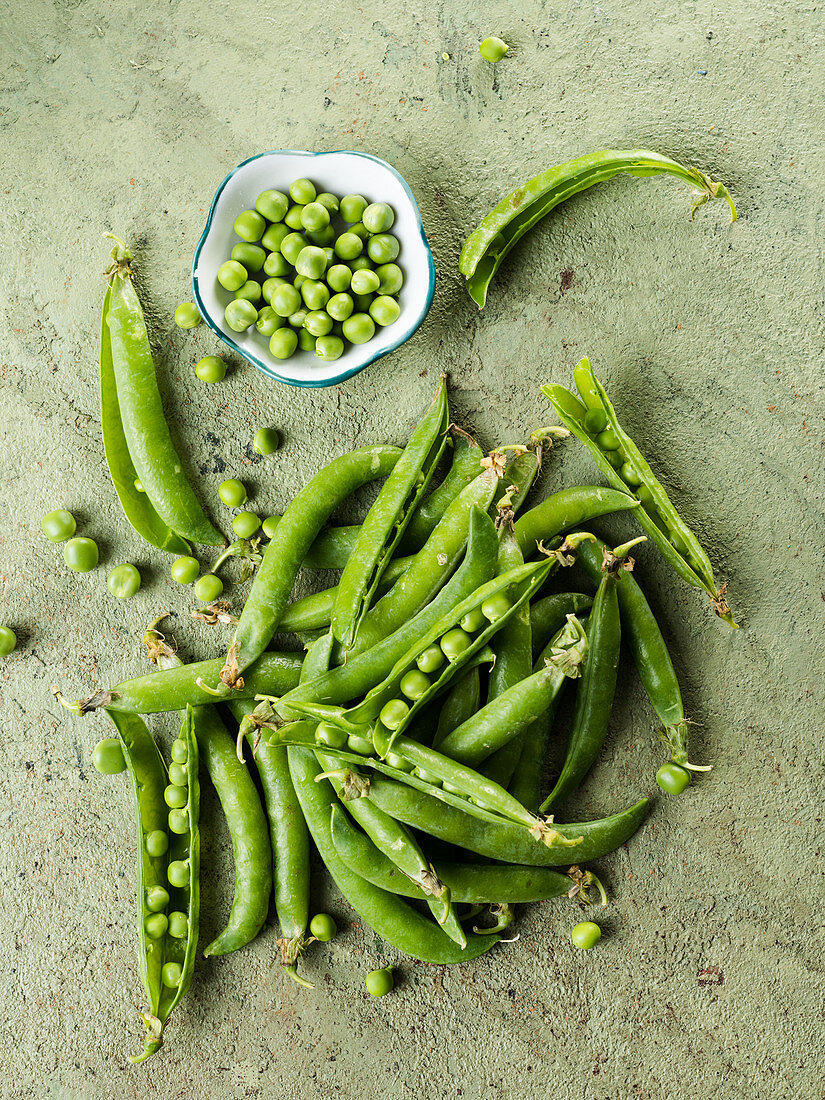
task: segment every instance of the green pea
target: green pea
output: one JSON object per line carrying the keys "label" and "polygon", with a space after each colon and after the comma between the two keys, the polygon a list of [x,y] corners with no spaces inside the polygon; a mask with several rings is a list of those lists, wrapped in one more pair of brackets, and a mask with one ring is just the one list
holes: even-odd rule
{"label": "green pea", "polygon": [[602,452],[604,457],[615,470],[620,470],[623,464],[624,460],[621,454],[615,450]]}
{"label": "green pea", "polygon": [[270,516],[263,521],[262,528],[264,534],[269,540],[273,537],[280,521],[280,516]]}
{"label": "green pea", "polygon": [[625,483],[632,487],[639,486],[643,480],[636,471],[634,467],[628,462],[624,462],[619,471],[620,476]]}
{"label": "green pea", "polygon": [[368,257],[377,264],[384,264],[394,261],[399,254],[400,246],[398,239],[391,234],[379,233],[369,239],[367,246]]}
{"label": "green pea", "polygon": [[571,936],[572,941],[575,946],[583,950],[591,949],[601,938],[602,933],[600,927],[593,922],[586,921],[578,924],[572,929]]}
{"label": "green pea", "polygon": [[334,244],[336,238],[336,234],[332,225],[328,225],[323,228],[318,230],[307,230],[305,234],[308,241],[313,245],[323,247],[325,252],[329,251],[334,258],[334,249],[327,247]]}
{"label": "green pea", "polygon": [[188,918],[184,912],[176,911],[169,914],[168,919],[168,934],[175,939],[186,939],[188,936]]}
{"label": "green pea", "polygon": [[175,808],[170,811],[168,817],[168,823],[170,831],[177,835],[185,835],[189,829],[189,820],[187,811]]}
{"label": "green pea", "polygon": [[646,485],[641,485],[636,492],[636,497],[638,498],[645,510],[652,513],[656,511],[655,500],[651,491]]}
{"label": "green pea", "polygon": [[171,757],[174,762],[180,764],[185,764],[188,760],[188,749],[185,742],[178,737],[173,743],[171,749]]}
{"label": "green pea", "polygon": [[615,432],[611,428],[607,428],[596,435],[596,441],[600,449],[604,451],[611,451],[619,448],[620,442]]}
{"label": "green pea", "polygon": [[169,845],[169,839],[167,834],[164,830],[159,829],[149,832],[145,839],[146,850],[149,856],[153,858],[158,858],[162,856],[167,852]]}
{"label": "green pea", "polygon": [[248,273],[257,273],[264,265],[267,254],[264,248],[258,245],[244,242],[240,242],[233,247],[231,254],[231,260],[239,262]]}
{"label": "green pea", "polygon": [[141,587],[141,577],[137,568],[132,563],[123,563],[112,569],[107,578],[107,586],[112,595],[120,599],[127,599],[133,597]]}
{"label": "green pea", "polygon": [[367,256],[361,255],[349,261],[349,265],[353,273],[353,274],[359,271],[372,271],[374,270],[372,262]]}
{"label": "green pea", "polygon": [[308,279],[301,287],[301,295],[305,304],[309,310],[320,310],[324,309],[329,300],[330,296],[328,287],[322,282]]}
{"label": "green pea", "polygon": [[[285,283],[285,284],[278,286],[272,296],[270,304],[275,313],[282,317],[288,317],[300,307],[301,303],[301,295],[295,287]],[[274,337],[279,333],[275,332]]]}
{"label": "green pea", "polygon": [[267,279],[263,284],[261,289],[262,297],[267,306],[271,309],[272,297],[279,288],[286,285],[290,285],[287,279],[280,276],[274,276]]}
{"label": "green pea", "polygon": [[344,260],[350,261],[360,256],[363,250],[363,242],[361,238],[352,232],[345,232],[338,237],[334,245],[335,254],[339,257]]}
{"label": "green pea", "polygon": [[269,306],[266,306],[259,311],[258,318],[256,322],[256,328],[264,337],[269,338],[280,328],[285,324],[285,319],[281,317]]}
{"label": "green pea", "polygon": [[268,254],[263,264],[263,269],[266,275],[270,277],[286,277],[292,273],[292,267],[282,253],[274,251]]}
{"label": "green pea", "polygon": [[186,806],[188,796],[186,790],[172,784],[169,784],[164,791],[164,799],[167,805],[173,809],[179,809]]}
{"label": "green pea", "polygon": [[280,252],[282,243],[285,238],[290,235],[290,230],[283,222],[272,225],[268,228],[261,239],[261,243],[264,247],[272,252]]}
{"label": "green pea", "polygon": [[226,364],[224,360],[218,356],[214,355],[209,355],[200,359],[196,364],[194,369],[197,377],[201,380],[208,383],[216,383],[220,381],[225,377],[226,371]]}
{"label": "green pea", "polygon": [[357,236],[364,242],[368,240],[370,233],[364,225],[362,221],[359,221],[349,227],[348,232]]}
{"label": "green pea", "polygon": [[484,59],[492,63],[496,63],[503,59],[510,47],[501,39],[495,36],[491,36],[484,39],[479,46],[479,52]]}
{"label": "green pea", "polygon": [[63,509],[57,509],[45,515],[41,522],[42,531],[50,541],[57,543],[65,541],[73,536],[76,530],[76,522],[71,513]]}
{"label": "green pea", "polygon": [[486,620],[483,612],[480,607],[468,612],[460,621],[460,625],[462,629],[471,634],[478,632],[482,627],[486,625]]}
{"label": "green pea", "polygon": [[409,713],[409,706],[404,700],[398,699],[393,699],[384,705],[379,716],[381,722],[390,730],[395,730],[399,728],[405,720]]}
{"label": "green pea", "polygon": [[93,751],[93,763],[96,770],[101,774],[108,775],[119,774],[126,770],[126,763],[121,743],[118,738],[108,737],[98,742]]}
{"label": "green pea", "polygon": [[147,917],[144,925],[147,937],[151,939],[158,939],[167,933],[168,925],[168,919],[166,915],[162,913],[153,913]]}
{"label": "green pea", "polygon": [[683,537],[678,533],[668,529],[667,534],[670,542],[673,547],[682,557],[686,557],[691,553],[687,543]]}
{"label": "green pea", "polygon": [[343,333],[347,340],[354,344],[362,344],[373,338],[375,331],[375,325],[371,317],[366,313],[359,312],[353,314],[343,322]]}
{"label": "green pea", "polygon": [[177,306],[174,315],[174,322],[180,328],[186,330],[194,328],[201,323],[202,318],[196,306],[192,303],[188,302],[184,302]]}
{"label": "green pea", "polygon": [[197,600],[205,604],[211,603],[219,598],[223,592],[223,583],[220,578],[213,574],[205,574],[196,581],[194,588],[194,593]]}
{"label": "green pea", "polygon": [[328,285],[334,292],[338,293],[347,291],[350,288],[352,272],[348,265],[339,263],[331,265],[326,273],[326,280]]}
{"label": "green pea", "polygon": [[380,279],[374,270],[366,269],[354,270],[351,285],[352,291],[356,294],[370,294],[376,292],[380,284]]}
{"label": "green pea", "polygon": [[400,682],[400,690],[406,697],[412,700],[416,700],[422,697],[431,685],[429,678],[422,672],[416,669],[408,672],[403,676]]}
{"label": "green pea", "polygon": [[414,772],[414,767],[410,762],[400,755],[393,752],[388,752],[386,758],[386,763],[397,770],[409,773]]}
{"label": "green pea", "polygon": [[303,207],[301,214],[301,222],[304,229],[312,231],[320,231],[330,224],[330,211],[322,204],[316,201],[310,203]]}
{"label": "green pea", "polygon": [[421,671],[427,674],[431,674],[438,670],[444,663],[444,654],[439,645],[431,645],[420,654],[416,660],[416,664]]}
{"label": "green pea", "polygon": [[261,525],[260,517],[249,511],[242,511],[234,517],[232,523],[233,531],[237,534],[239,538],[251,538]]}
{"label": "green pea", "polygon": [[347,739],[347,747],[351,752],[367,756],[372,754],[374,750],[373,742],[369,738],[356,734],[350,734]]}
{"label": "green pea", "polygon": [[303,226],[302,217],[304,206],[300,204],[295,204],[289,208],[284,218],[284,222],[287,226],[296,231],[302,230]]}
{"label": "green pea", "polygon": [[169,882],[173,887],[182,888],[188,884],[190,879],[190,871],[188,862],[184,860],[177,860],[169,863],[167,870],[167,875]]}
{"label": "green pea", "polygon": [[294,353],[298,346],[298,337],[294,330],[290,328],[281,328],[272,335],[269,345],[270,351],[277,359],[284,360],[290,358]]}
{"label": "green pea", "polygon": [[289,195],[295,203],[307,204],[316,200],[316,189],[310,180],[304,178],[300,178],[293,181],[289,188]]}
{"label": "green pea", "polygon": [[247,210],[238,215],[234,223],[234,232],[247,243],[254,243],[260,240],[266,228],[266,221],[262,215],[255,210]]}
{"label": "green pea", "polygon": [[322,310],[313,310],[307,316],[304,322],[305,329],[315,337],[321,337],[327,335],[331,332],[333,321],[332,317],[326,312]]}
{"label": "green pea", "polygon": [[258,314],[257,310],[251,302],[245,299],[235,299],[226,305],[225,314],[225,322],[233,331],[243,332],[256,322]]}
{"label": "green pea", "polygon": [[191,584],[197,577],[200,570],[199,562],[194,557],[188,556],[184,556],[176,559],[170,567],[170,574],[175,581],[181,584]]}
{"label": "green pea", "polygon": [[168,905],[169,901],[169,893],[165,888],[159,885],[155,885],[150,887],[146,894],[146,908],[151,912],[158,912],[165,909]]}
{"label": "green pea", "polygon": [[356,223],[360,221],[364,211],[368,207],[368,202],[366,198],[359,194],[348,194],[341,199],[340,204],[340,213],[343,220],[349,223]]}
{"label": "green pea", "polygon": [[607,422],[607,417],[605,411],[600,408],[588,408],[583,419],[583,424],[586,431],[592,436],[596,436],[606,428]]}
{"label": "green pea", "polygon": [[188,771],[185,765],[176,762],[172,762],[169,767],[169,779],[172,784],[177,787],[186,787],[188,784]]}
{"label": "green pea", "polygon": [[337,932],[337,925],[334,919],[330,915],[323,913],[319,913],[314,916],[310,922],[309,929],[311,935],[320,942],[328,942],[332,940]]}
{"label": "green pea", "polygon": [[378,325],[385,327],[394,323],[399,318],[401,310],[399,304],[394,298],[384,295],[377,295],[369,306],[369,314]]}
{"label": "green pea", "polygon": [[690,774],[686,769],[673,762],[669,762],[662,765],[656,773],[656,781],[659,787],[666,793],[675,795],[683,792],[690,783]]}
{"label": "green pea", "polygon": [[163,985],[169,988],[177,988],[181,981],[182,971],[180,964],[173,962],[168,962],[163,965],[161,973]]}
{"label": "green pea", "polygon": [[289,208],[289,201],[286,195],[276,189],[269,189],[262,192],[255,201],[255,208],[262,216],[275,223],[281,222]]}
{"label": "green pea", "polygon": [[136,491],[140,493],[144,493],[145,491],[139,479],[135,477],[134,484]]}
{"label": "green pea", "polygon": [[315,351],[316,343],[316,337],[305,328],[301,328],[297,333],[298,341],[298,350],[305,351]]}
{"label": "green pea", "polygon": [[308,315],[309,311],[302,306],[299,310],[289,316],[288,321],[290,326],[295,329],[301,329]]}
{"label": "green pea", "polygon": [[291,232],[281,240],[280,251],[290,264],[294,265],[298,256],[307,243],[306,239],[301,232]]}
{"label": "green pea", "polygon": [[376,268],[376,273],[379,277],[379,282],[378,293],[382,295],[395,295],[399,293],[403,285],[403,273],[400,267],[394,263],[383,264]]}
{"label": "green pea", "polygon": [[274,453],[278,448],[280,444],[280,437],[278,431],[273,428],[262,428],[257,430],[253,439],[253,447],[256,452],[261,455],[268,455]]}
{"label": "green pea", "polygon": [[347,319],[353,311],[354,305],[352,297],[346,293],[337,293],[330,298],[327,304],[327,312],[334,320],[343,321]]}
{"label": "green pea", "polygon": [[453,628],[444,635],[440,641],[440,645],[443,652],[449,661],[457,660],[472,644],[472,639],[465,631],[460,628]]}
{"label": "green pea", "polygon": [[481,606],[481,610],[485,618],[493,622],[503,617],[512,608],[512,600],[503,592],[498,592],[484,600]]}
{"label": "green pea", "polygon": [[240,507],[247,501],[247,491],[243,483],[237,479],[227,479],[220,484],[218,488],[218,494],[221,501],[229,507]]}
{"label": "green pea", "polygon": [[325,722],[321,722],[316,728],[316,739],[318,743],[334,749],[342,749],[347,743],[347,736],[346,732],[331,723]]}
{"label": "green pea", "polygon": [[365,986],[368,993],[375,997],[381,997],[389,993],[394,988],[394,980],[392,968],[387,968],[370,971],[365,979]]}
{"label": "green pea", "polygon": [[99,552],[96,543],[91,539],[83,537],[74,537],[65,543],[63,553],[64,561],[68,568],[76,572],[89,572],[97,566],[99,558]]}
{"label": "green pea", "polygon": [[362,222],[370,234],[385,234],[392,226],[396,217],[393,210],[387,203],[378,202],[369,204],[364,211],[362,217]]}
{"label": "green pea", "polygon": [[438,787],[442,787],[442,782],[439,776],[425,769],[416,767],[413,771],[414,775],[433,786]]}
{"label": "green pea", "polygon": [[340,358],[344,351],[344,342],[338,335],[325,335],[317,338],[315,342],[315,356],[324,361],[334,361]]}
{"label": "green pea", "polygon": [[300,252],[295,262],[296,271],[310,280],[317,280],[322,277],[326,269],[326,256],[322,248],[312,245],[307,245]]}

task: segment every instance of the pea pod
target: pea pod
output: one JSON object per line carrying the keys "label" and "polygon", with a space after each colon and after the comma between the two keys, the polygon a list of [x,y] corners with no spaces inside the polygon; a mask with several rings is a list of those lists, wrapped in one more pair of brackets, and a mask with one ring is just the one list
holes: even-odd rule
{"label": "pea pod", "polygon": [[[588,611],[592,605],[592,598],[582,593],[556,593],[537,600],[531,604],[530,610],[533,662],[537,659],[549,640],[563,627],[569,615],[580,616]],[[582,542],[576,559],[580,562],[583,549],[591,547],[594,543]]]}
{"label": "pea pod", "polygon": [[601,150],[552,167],[519,187],[499,203],[467,238],[459,259],[459,269],[466,279],[469,293],[480,309],[484,306],[489,285],[501,262],[520,238],[543,217],[568,198],[598,183],[605,182],[622,173],[642,177],[670,174],[690,184],[698,193],[691,210],[691,218],[697,208],[713,198],[724,197],[731,208],[732,220],[736,220],[736,210],[726,188],[697,169],[688,167],[652,151],[635,149],[631,150]]}
{"label": "pea pod", "polygon": [[340,579],[331,622],[332,633],[345,649],[351,648],[364,614],[369,606],[382,575],[410,519],[432,476],[446,445],[449,416],[445,378],[441,378],[434,402],[413,433],[397,464],[389,475],[365,519],[354,548]]}
{"label": "pea pod", "polygon": [[453,444],[453,454],[451,466],[443,481],[429,495],[419,502],[409,521],[398,548],[403,553],[410,554],[422,547],[455,498],[473,481],[480,471],[483,452],[473,438],[455,425],[450,425],[450,438]]}
{"label": "pea pod", "polygon": [[[593,371],[588,359],[583,358],[576,367],[575,378],[584,402],[562,386],[544,385],[542,390],[563,422],[587,448],[600,470],[616,489],[633,492],[642,504],[635,513],[640,524],[678,575],[689,584],[707,591],[717,614],[732,627],[737,627],[725,598],[725,586],[717,587],[709,558],[694,532],[682,519],[639,449],[621,426],[605,390]],[[591,416],[588,422],[598,424],[604,418],[605,427],[598,432],[589,429],[585,421],[590,411],[597,413],[596,421]]]}
{"label": "pea pod", "polygon": [[586,486],[567,488],[553,494],[520,516],[515,522],[515,532],[522,554],[526,557],[534,557],[538,542],[549,543],[551,539],[567,530],[577,530],[591,520],[610,513],[639,507],[639,502],[626,490],[622,492],[601,486]]}
{"label": "pea pod", "polygon": [[481,702],[481,693],[479,665],[474,665],[457,679],[446,695],[438,717],[437,727],[432,740],[432,747],[438,749],[445,738],[456,728],[477,712]]}
{"label": "pea pod", "polygon": [[[301,633],[330,627],[332,612],[338,592],[337,585],[329,588],[300,598],[287,605],[278,628],[280,633]],[[396,580],[403,575],[410,565],[412,558],[392,559],[385,571],[377,592],[382,595],[382,589],[389,589]]]}

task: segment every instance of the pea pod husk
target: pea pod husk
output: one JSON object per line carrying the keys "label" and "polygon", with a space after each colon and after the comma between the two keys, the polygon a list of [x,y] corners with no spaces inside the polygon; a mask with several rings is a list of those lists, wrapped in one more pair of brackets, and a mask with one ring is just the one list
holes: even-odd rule
{"label": "pea pod husk", "polygon": [[467,281],[468,292],[481,310],[484,306],[489,285],[503,259],[523,235],[541,219],[566,199],[598,183],[605,182],[622,173],[643,177],[670,174],[690,184],[698,193],[691,210],[691,218],[698,207],[715,198],[725,198],[731,210],[732,220],[736,219],[735,207],[726,187],[697,169],[688,167],[650,150],[634,149],[630,150],[601,150],[552,167],[522,185],[502,200],[467,238],[459,259],[459,270]]}
{"label": "pea pod husk", "polygon": [[450,438],[453,444],[453,454],[451,466],[444,479],[429,495],[419,502],[412,515],[398,546],[400,553],[411,554],[423,546],[451,503],[480,472],[483,453],[476,441],[468,434],[453,424],[450,428]]}

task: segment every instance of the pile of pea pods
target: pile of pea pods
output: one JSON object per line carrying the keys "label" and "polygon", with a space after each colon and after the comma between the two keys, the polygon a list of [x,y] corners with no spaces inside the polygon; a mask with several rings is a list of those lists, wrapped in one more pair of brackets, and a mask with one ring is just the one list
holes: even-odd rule
{"label": "pile of pea pods", "polygon": [[[374,444],[333,459],[272,522],[242,609],[215,603],[197,614],[232,633],[225,658],[185,664],[154,623],[143,638],[157,669],[71,705],[78,715],[105,708],[117,731],[94,750],[99,771],[131,773],[138,835],[138,911],[141,975],[147,1000],[143,1060],[161,1047],[166,1020],[190,984],[197,956],[199,912],[199,768],[203,765],[218,794],[233,842],[235,894],[227,925],[202,953],[225,956],[249,943],[264,928],[272,896],[279,926],[278,960],[290,978],[311,987],[301,962],[315,941],[333,939],[337,925],[327,913],[310,914],[311,844],[356,914],[400,953],[429,963],[458,963],[478,957],[506,936],[517,904],[566,895],[584,902],[607,900],[599,879],[585,865],[624,844],[646,819],[648,797],[595,822],[562,823],[554,814],[585,779],[605,740],[616,686],[620,644],[624,639],[660,724],[669,757],[656,774],[661,789],[678,794],[701,767],[688,762],[688,726],[673,665],[650,606],[633,575],[632,547],[649,536],[685,581],[710,593],[718,615],[734,624],[705,552],[621,425],[588,360],[574,371],[578,395],[557,385],[544,389],[565,426],[538,430],[526,443],[485,453],[471,437],[451,424],[445,378],[404,449]],[[549,443],[573,432],[583,440],[611,484],[565,487],[525,511],[523,506]],[[564,762],[547,791],[543,786],[546,750],[563,694],[573,693]],[[330,527],[330,516],[357,488],[381,478],[383,484],[360,526]],[[588,531],[591,520],[619,511],[646,533],[610,548]],[[167,766],[142,716],[180,711],[180,731]],[[337,586],[291,601],[299,569],[340,569]],[[572,931],[574,945],[591,948],[601,935],[597,922],[585,920]],[[564,579],[577,561],[596,593],[573,592]],[[393,987],[390,969],[370,973],[366,989],[378,997]],[[295,636],[302,647],[288,652],[269,649],[275,636]]]}

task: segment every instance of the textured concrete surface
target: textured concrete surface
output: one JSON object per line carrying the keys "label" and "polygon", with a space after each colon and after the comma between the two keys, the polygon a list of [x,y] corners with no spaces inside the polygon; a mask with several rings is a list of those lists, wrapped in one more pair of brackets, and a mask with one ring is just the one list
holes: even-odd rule
{"label": "textured concrete surface", "polygon": [[[823,1097],[822,961],[823,459],[823,23],[816,4],[527,1],[516,16],[489,2],[349,5],[309,0],[298,6],[194,0],[171,3],[24,0],[4,6],[0,106],[4,166],[0,210],[0,299],[3,303],[0,398],[0,617],[20,632],[19,650],[0,664],[0,794],[5,830],[0,865],[3,1098],[188,1097],[554,1097],[575,1100]],[[166,406],[184,457],[208,502],[227,473],[246,478],[261,512],[279,509],[324,459],[370,440],[404,441],[443,367],[450,370],[454,417],[491,447],[549,419],[539,383],[569,380],[572,364],[586,352],[607,381],[624,420],[706,540],[744,627],[732,633],[645,548],[637,569],[669,637],[695,727],[695,756],[716,768],[679,800],[659,799],[646,830],[601,866],[612,895],[603,944],[590,954],[574,953],[567,939],[576,914],[566,901],[523,908],[516,941],[463,968],[434,968],[399,960],[352,916],[318,869],[316,904],[334,911],[345,931],[306,961],[314,993],[285,981],[275,966],[274,929],[236,957],[202,963],[161,1055],[137,1070],[124,1061],[137,1044],[138,981],[133,928],[134,844],[126,784],[93,773],[89,754],[105,720],[75,721],[52,702],[53,681],[75,696],[144,669],[137,641],[147,620],[164,608],[178,611],[174,631],[186,656],[217,655],[223,641],[189,622],[190,594],[167,579],[168,559],[144,547],[121,516],[102,461],[95,362],[107,229],[134,241]],[[255,151],[277,147],[368,150],[395,163],[417,195],[439,268],[436,301],[423,330],[400,352],[340,388],[308,393],[277,386],[238,362],[220,387],[197,383],[191,366],[218,347],[205,329],[182,335],[171,323],[211,194],[229,168]],[[731,185],[741,216],[731,227],[720,203],[687,220],[688,196],[678,182],[622,180],[576,199],[533,233],[506,264],[480,317],[456,277],[463,236],[503,193],[550,164],[604,145],[645,145],[696,163]],[[604,758],[569,812],[596,816],[651,790],[659,755],[651,712],[628,666]],[[102,568],[74,577],[38,531],[41,515],[66,505],[102,547]],[[212,793],[206,795],[204,935],[221,926],[231,891],[231,862]],[[575,443],[553,451],[540,492],[595,475]],[[132,559],[145,573],[141,594],[121,605],[105,592],[106,568]],[[399,961],[397,994],[375,1003],[362,990],[366,969]],[[265,463],[253,460],[248,440],[263,423],[281,428],[285,447]],[[508,38],[513,53],[493,70],[475,48],[488,32]]]}

